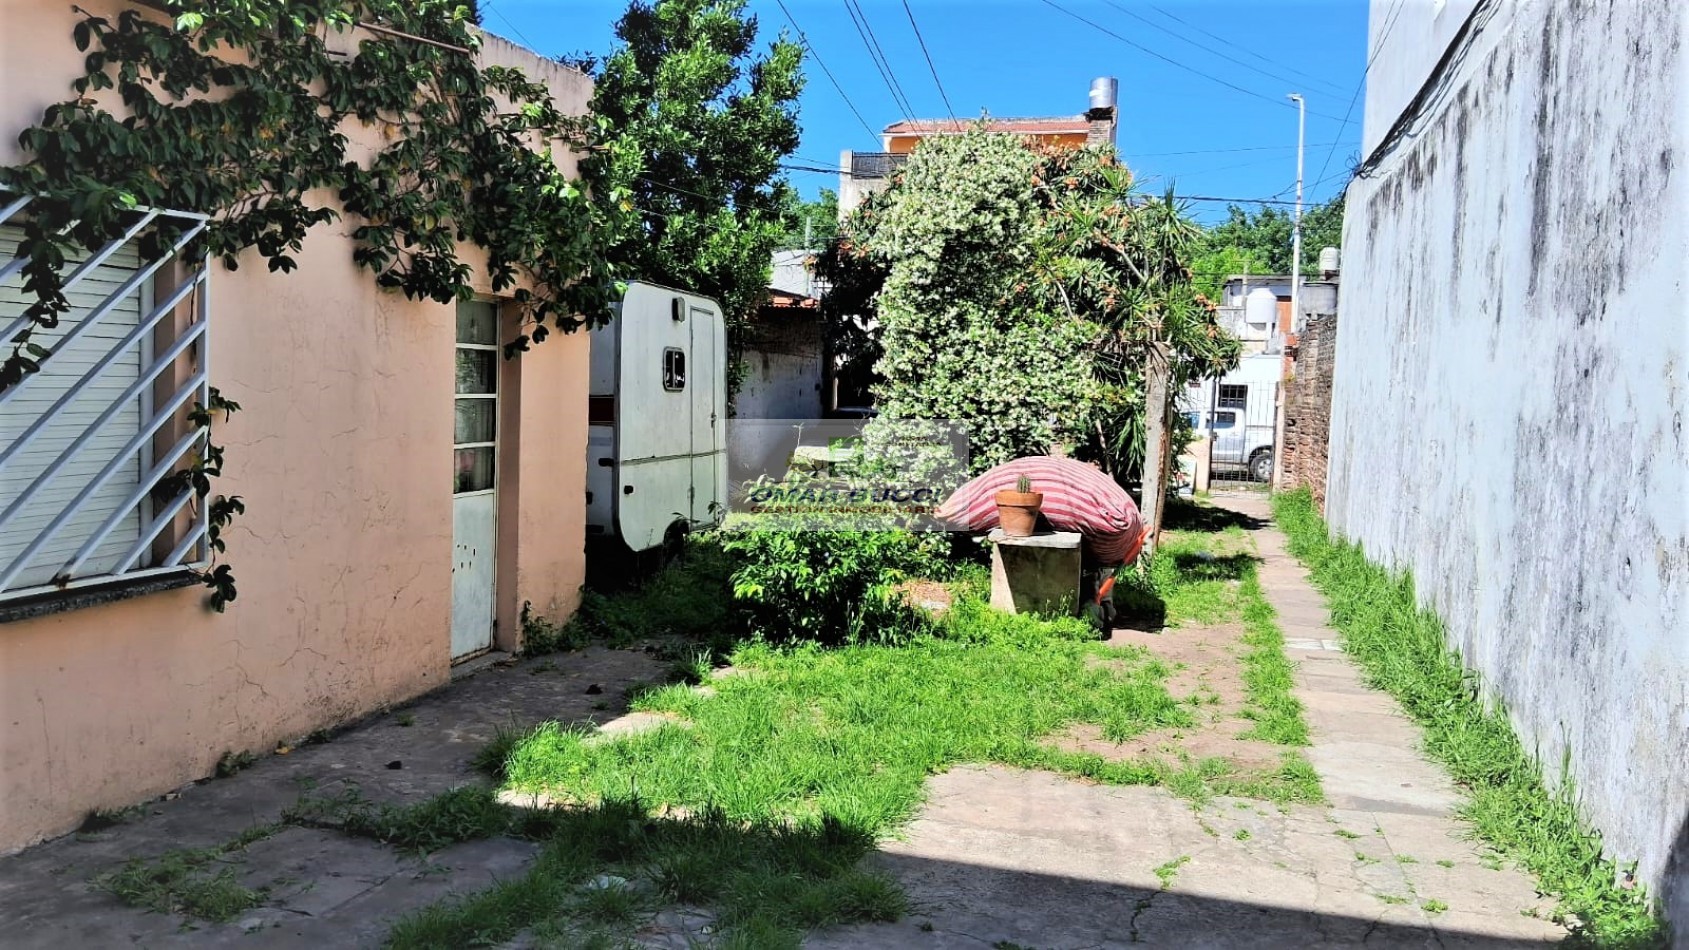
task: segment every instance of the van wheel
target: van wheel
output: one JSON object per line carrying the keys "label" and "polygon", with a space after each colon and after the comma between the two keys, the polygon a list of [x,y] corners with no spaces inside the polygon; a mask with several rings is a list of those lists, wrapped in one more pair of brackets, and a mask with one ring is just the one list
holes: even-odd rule
{"label": "van wheel", "polygon": [[665,532],[661,548],[663,567],[679,559],[684,553],[687,538],[690,529],[686,523],[678,521],[671,524]]}
{"label": "van wheel", "polygon": [[1249,471],[1253,480],[1264,483],[1271,481],[1273,468],[1273,451],[1269,449],[1260,449],[1250,459]]}

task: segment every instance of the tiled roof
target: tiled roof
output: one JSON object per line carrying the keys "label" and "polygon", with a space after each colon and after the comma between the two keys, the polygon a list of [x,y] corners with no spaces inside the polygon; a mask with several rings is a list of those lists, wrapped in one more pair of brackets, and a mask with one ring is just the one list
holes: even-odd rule
{"label": "tiled roof", "polygon": [[[1026,134],[1086,133],[1089,129],[1088,120],[1083,116],[1065,116],[1059,117],[1011,118],[990,118],[984,123],[989,131]],[[885,127],[884,135],[916,135],[949,133],[957,130],[959,122],[948,119],[918,119],[895,122]],[[976,121],[960,120],[961,127],[971,127]]]}
{"label": "tiled roof", "polygon": [[813,309],[819,307],[819,301],[815,298],[774,288],[769,288],[769,298],[765,306],[776,308],[796,308]]}

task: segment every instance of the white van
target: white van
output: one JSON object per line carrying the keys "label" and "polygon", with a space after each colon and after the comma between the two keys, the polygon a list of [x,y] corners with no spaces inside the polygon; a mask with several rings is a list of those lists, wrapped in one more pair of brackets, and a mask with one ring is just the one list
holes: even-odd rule
{"label": "white van", "polygon": [[1228,408],[1204,412],[1193,410],[1185,412],[1186,420],[1195,433],[1210,438],[1210,464],[1216,470],[1246,470],[1249,478],[1259,482],[1270,482],[1274,455],[1273,431],[1270,425],[1251,424],[1243,410]]}
{"label": "white van", "polygon": [[641,552],[674,542],[689,529],[718,521],[727,500],[726,429],[726,335],[720,305],[707,298],[647,283],[631,283],[609,322],[591,331],[586,527],[589,539],[619,539],[630,551]]}

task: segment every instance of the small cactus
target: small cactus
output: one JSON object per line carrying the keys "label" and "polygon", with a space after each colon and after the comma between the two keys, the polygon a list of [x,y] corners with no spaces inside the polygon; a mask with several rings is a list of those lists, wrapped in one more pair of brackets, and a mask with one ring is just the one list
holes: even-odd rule
{"label": "small cactus", "polygon": [[1023,475],[1018,477],[1015,486],[1015,491],[1022,494],[1030,494],[1033,490],[1032,484],[1029,477]]}

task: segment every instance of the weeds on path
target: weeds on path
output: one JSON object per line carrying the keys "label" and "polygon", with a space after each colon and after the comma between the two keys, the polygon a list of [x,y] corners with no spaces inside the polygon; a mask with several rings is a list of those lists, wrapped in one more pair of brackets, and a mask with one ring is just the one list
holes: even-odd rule
{"label": "weeds on path", "polygon": [[1257,578],[1258,559],[1248,536],[1241,527],[1204,514],[1213,509],[1187,504],[1174,507],[1181,522],[1194,522],[1212,530],[1167,530],[1145,573],[1129,568],[1121,573],[1116,595],[1129,619],[1162,623],[1171,628],[1241,622],[1244,627],[1242,663],[1248,703],[1243,715],[1257,724],[1241,737],[1290,746],[1306,746],[1309,741],[1300,701],[1293,696],[1293,668],[1285,654],[1284,639]]}
{"label": "weeds on path", "polygon": [[1266,599],[1256,574],[1256,566],[1251,562],[1240,588],[1241,612],[1246,631],[1242,642],[1250,649],[1243,655],[1244,677],[1250,704],[1244,715],[1257,723],[1243,738],[1256,738],[1284,745],[1304,746],[1309,744],[1308,729],[1302,714],[1302,705],[1293,695],[1293,668],[1285,653],[1284,636],[1275,621],[1275,612]]}
{"label": "weeds on path", "polygon": [[1325,594],[1346,650],[1362,664],[1370,683],[1391,693],[1423,728],[1426,748],[1469,793],[1463,812],[1480,838],[1536,875],[1544,891],[1558,898],[1560,918],[1584,945],[1619,948],[1663,948],[1666,936],[1642,889],[1625,890],[1616,885],[1619,868],[1602,857],[1599,838],[1579,816],[1569,789],[1555,795],[1546,788],[1541,768],[1522,747],[1500,703],[1484,703],[1475,677],[1448,646],[1440,619],[1418,606],[1411,576],[1395,577],[1367,561],[1359,547],[1332,539],[1306,491],[1274,496],[1274,512],[1294,554],[1310,568],[1315,583]]}
{"label": "weeds on path", "polygon": [[151,859],[131,859],[123,867],[94,879],[93,885],[127,904],[158,913],[177,913],[192,919],[223,923],[262,903],[267,898],[267,888],[248,888],[239,882],[240,868],[234,857],[250,845],[278,833],[280,825],[257,825],[222,845],[200,849],[174,849]]}

